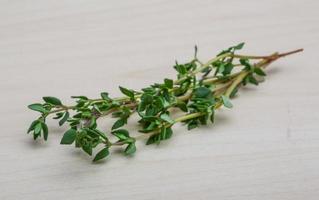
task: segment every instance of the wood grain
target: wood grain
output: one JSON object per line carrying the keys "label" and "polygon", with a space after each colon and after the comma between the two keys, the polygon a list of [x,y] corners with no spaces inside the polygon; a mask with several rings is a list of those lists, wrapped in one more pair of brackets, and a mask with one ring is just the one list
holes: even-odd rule
{"label": "wood grain", "polygon": [[[36,0],[32,1],[2,0],[0,4],[0,108],[1,112],[0,169],[0,200],[25,199],[137,199],[269,199],[273,200],[318,199],[319,193],[319,88],[319,70],[317,64],[319,44],[319,3],[315,0],[296,1],[280,0],[255,1],[251,0],[230,0],[222,1],[214,0],[192,1],[144,0],[130,1],[74,0],[60,1]],[[24,133],[36,114],[26,110],[26,105],[38,101],[45,95],[57,96],[70,103],[69,96],[82,94],[95,97],[102,91],[108,91],[114,96],[120,95],[116,86],[121,85],[137,89],[168,77],[173,78],[174,72],[171,67],[176,59],[182,62],[192,57],[194,44],[199,45],[199,58],[206,60],[215,55],[219,50],[245,40],[247,45],[242,53],[261,54],[305,48],[304,53],[283,59],[270,66],[267,81],[258,88],[250,87],[242,90],[238,98],[233,101],[234,109],[219,111],[215,125],[188,132],[185,128],[177,125],[173,139],[158,146],[146,146],[140,141],[137,154],[132,158],[123,157],[117,150],[105,163],[91,164],[90,159],[83,153],[70,147],[59,145],[61,134],[67,128],[59,128],[53,121],[49,122],[51,132],[48,143],[40,141],[35,142]],[[108,130],[110,124],[101,120],[101,128]]]}

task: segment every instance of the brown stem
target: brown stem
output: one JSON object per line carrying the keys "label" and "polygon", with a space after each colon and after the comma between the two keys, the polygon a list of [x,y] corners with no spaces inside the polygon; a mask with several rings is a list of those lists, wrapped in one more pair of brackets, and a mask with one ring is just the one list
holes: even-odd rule
{"label": "brown stem", "polygon": [[278,53],[278,57],[283,57],[293,54],[301,52],[305,49],[301,48],[296,50],[295,50],[283,53],[279,54]]}
{"label": "brown stem", "polygon": [[[239,58],[260,59],[264,59],[259,62],[255,64],[255,66],[264,68],[277,59],[283,57],[303,51],[303,49],[298,49],[296,50],[287,52],[279,54],[277,52],[272,54],[268,56],[251,56],[233,55],[233,57]],[[211,91],[226,90],[225,95],[229,97],[232,91],[239,85],[249,72],[247,71],[242,71],[237,73],[236,74],[236,75],[231,78],[228,82],[222,84],[218,87],[215,88]],[[203,115],[203,113],[191,113],[175,119],[175,123],[177,122],[181,122],[185,120],[189,119]],[[148,134],[145,134],[139,135],[135,137],[135,140],[144,138],[148,138],[156,134],[158,134],[158,130],[155,131]],[[192,93],[187,92],[184,96],[178,97],[179,100],[186,100],[192,97]],[[124,145],[126,143],[121,141],[121,142],[110,143],[111,145],[118,146]],[[219,103],[214,107],[217,109],[223,104]]]}
{"label": "brown stem", "polygon": [[63,108],[58,109],[48,112],[48,115],[51,114],[63,111],[67,111],[67,110],[71,109],[71,110],[75,108],[75,106],[68,106],[70,107],[66,106],[61,107]]}

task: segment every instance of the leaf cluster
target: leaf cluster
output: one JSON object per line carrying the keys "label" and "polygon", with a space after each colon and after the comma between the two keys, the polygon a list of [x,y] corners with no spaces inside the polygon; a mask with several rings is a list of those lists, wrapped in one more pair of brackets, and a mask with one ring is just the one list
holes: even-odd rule
{"label": "leaf cluster", "polygon": [[[183,64],[176,62],[173,68],[177,71],[176,80],[166,78],[160,83],[155,83],[138,91],[120,86],[119,90],[124,96],[113,99],[107,92],[102,92],[98,98],[92,99],[85,96],[72,96],[75,102],[73,106],[64,105],[60,99],[51,96],[43,97],[43,103],[34,103],[27,107],[32,110],[41,113],[39,117],[31,123],[27,133],[32,133],[35,140],[42,136],[47,141],[49,132],[46,122],[48,115],[58,121],[59,126],[68,125],[68,129],[63,135],[60,143],[64,145],[73,145],[93,157],[93,161],[98,161],[110,155],[110,148],[118,146],[123,147],[124,155],[133,155],[136,151],[136,141],[145,137],[147,145],[160,143],[173,137],[173,126],[180,122],[186,125],[189,130],[214,122],[216,110],[222,106],[229,108],[233,107],[230,99],[236,95],[240,87],[250,84],[258,85],[258,76],[266,76],[263,69],[268,62],[253,62],[254,57],[246,56],[236,56],[235,52],[243,48],[244,42],[221,51],[217,56],[206,63],[202,63],[197,56],[197,47],[195,47],[195,54],[192,60]],[[140,127],[138,136],[132,136],[126,126],[130,118],[135,113],[139,118],[138,123]],[[115,120],[109,130],[99,130],[98,119],[109,115]],[[174,118],[173,116],[177,111],[181,117]],[[260,61],[270,61],[263,57]],[[117,141],[110,141],[115,137]]]}

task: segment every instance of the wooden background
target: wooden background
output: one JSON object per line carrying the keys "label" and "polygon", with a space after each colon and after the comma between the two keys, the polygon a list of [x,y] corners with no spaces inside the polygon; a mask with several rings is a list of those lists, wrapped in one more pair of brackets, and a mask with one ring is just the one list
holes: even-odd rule
{"label": "wooden background", "polygon": [[[269,199],[274,200],[319,199],[319,85],[318,55],[319,51],[319,4],[317,0],[269,0],[265,1],[247,0],[204,0],[200,1],[147,0],[125,1],[90,0],[69,0],[63,1],[49,0],[0,0],[0,126],[0,200],[27,199],[77,199],[184,199]],[[90,158],[72,147],[58,145],[65,127],[59,128],[53,121],[49,121],[51,134],[48,142],[34,141],[26,133],[29,124],[37,115],[26,108],[28,104],[39,101],[42,96],[53,95],[71,104],[70,95],[86,95],[96,98],[101,91],[108,91],[114,96],[119,96],[117,86],[121,85],[136,89],[161,80],[165,77],[175,78],[172,66],[176,58],[180,63],[192,58],[194,44],[199,45],[199,57],[203,60],[209,59],[222,49],[243,41],[247,43],[242,53],[267,55],[273,52],[305,48],[305,52],[278,61],[269,68],[267,81],[258,87],[248,87],[233,101],[234,109],[220,109],[215,125],[202,128],[189,132],[182,126],[175,127],[174,138],[157,146],[145,146],[142,142],[138,143],[138,151],[135,156],[129,158],[116,151],[104,163],[92,164]],[[109,123],[101,120],[101,128],[109,131]]]}

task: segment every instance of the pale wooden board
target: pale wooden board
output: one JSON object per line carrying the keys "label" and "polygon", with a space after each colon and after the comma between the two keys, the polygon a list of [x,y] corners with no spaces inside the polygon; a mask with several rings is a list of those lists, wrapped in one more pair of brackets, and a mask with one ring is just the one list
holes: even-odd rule
{"label": "pale wooden board", "polygon": [[[319,199],[319,88],[318,50],[319,46],[319,4],[317,0],[291,1],[286,0],[200,1],[189,0],[183,1],[145,0],[129,1],[81,0],[57,1],[36,0],[32,1],[2,0],[0,4],[0,108],[1,112],[0,167],[0,199],[125,199],[272,199]],[[245,40],[247,44],[242,53],[257,54],[266,54],[303,47],[304,53],[280,60],[270,67],[267,81],[258,88],[252,87],[242,90],[238,98],[233,101],[235,107],[231,110],[224,109],[218,112],[215,126],[205,127],[189,132],[184,127],[178,126],[172,139],[157,146],[149,146],[139,143],[137,154],[131,158],[124,157],[116,151],[107,161],[92,165],[89,157],[71,147],[58,145],[61,135],[67,127],[59,128],[53,121],[49,121],[51,134],[47,143],[41,141],[35,142],[25,133],[29,124],[37,115],[25,109],[27,104],[41,100],[42,96],[50,95],[57,96],[70,104],[69,96],[82,94],[97,98],[100,91],[108,91],[114,96],[120,95],[116,86],[121,85],[137,89],[168,77],[174,78],[174,71],[171,67],[176,59],[182,62],[192,57],[194,44],[199,45],[199,58],[206,60],[215,55],[219,50]],[[110,125],[104,120],[100,128],[108,130]]]}

